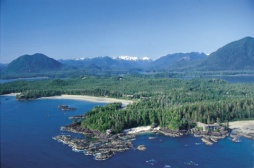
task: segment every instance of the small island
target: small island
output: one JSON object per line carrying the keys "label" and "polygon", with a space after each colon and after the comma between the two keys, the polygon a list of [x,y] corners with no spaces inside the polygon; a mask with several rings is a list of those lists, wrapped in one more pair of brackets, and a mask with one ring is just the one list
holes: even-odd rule
{"label": "small island", "polygon": [[76,110],[76,108],[72,107],[67,106],[69,105],[61,105],[59,106],[58,107],[58,108],[64,111]]}
{"label": "small island", "polygon": [[146,146],[144,145],[140,145],[136,148],[141,151],[142,151],[146,150]]}

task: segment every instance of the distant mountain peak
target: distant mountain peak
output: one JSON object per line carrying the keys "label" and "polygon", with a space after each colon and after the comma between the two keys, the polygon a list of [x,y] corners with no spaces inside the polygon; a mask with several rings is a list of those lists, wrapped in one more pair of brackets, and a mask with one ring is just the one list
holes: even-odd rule
{"label": "distant mountain peak", "polygon": [[140,59],[138,57],[130,56],[119,56],[117,57],[113,57],[113,59],[118,59],[132,61],[136,61]]}
{"label": "distant mountain peak", "polygon": [[139,57],[133,56],[119,56],[117,57],[113,57],[113,59],[116,59],[130,61],[141,61],[139,60],[144,61],[150,61],[151,59],[147,57],[137,58]]}
{"label": "distant mountain peak", "polygon": [[27,54],[19,57],[11,62],[12,63],[8,64],[7,69],[8,72],[16,72],[21,73],[34,72],[49,71],[58,70],[62,68],[62,64],[54,59],[49,57],[45,55],[40,53],[35,53],[37,54],[29,55]]}
{"label": "distant mountain peak", "polygon": [[75,58],[74,60],[79,61],[83,61],[89,59],[88,57],[77,57],[79,58]]}
{"label": "distant mountain peak", "polygon": [[144,57],[140,59],[143,60],[145,60],[149,61],[153,60],[148,57]]}

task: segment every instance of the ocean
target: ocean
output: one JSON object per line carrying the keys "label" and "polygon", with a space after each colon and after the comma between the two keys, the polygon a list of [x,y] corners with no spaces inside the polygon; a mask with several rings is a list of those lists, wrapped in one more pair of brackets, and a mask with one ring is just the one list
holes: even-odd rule
{"label": "ocean", "polygon": [[[27,101],[18,101],[12,96],[1,96],[0,112],[1,116],[1,168],[77,168],[81,167],[90,168],[110,168],[114,167],[129,168],[144,168],[148,167],[169,168],[182,168],[189,167],[212,168],[254,168],[254,141],[244,138],[238,143],[232,142],[230,138],[226,138],[211,146],[205,145],[200,139],[190,135],[176,138],[166,136],[158,134],[150,134],[148,133],[139,135],[133,143],[136,146],[143,144],[147,147],[147,151],[140,151],[133,149],[126,152],[118,153],[110,159],[103,161],[98,161],[94,160],[93,156],[88,156],[81,152],[75,152],[68,146],[53,140],[52,137],[62,134],[69,134],[66,132],[62,132],[59,128],[73,122],[67,117],[82,114],[96,106],[106,104],[74,100],[42,99]],[[65,104],[78,109],[74,111],[61,111],[57,106]],[[149,139],[150,136],[155,136],[155,139]]]}

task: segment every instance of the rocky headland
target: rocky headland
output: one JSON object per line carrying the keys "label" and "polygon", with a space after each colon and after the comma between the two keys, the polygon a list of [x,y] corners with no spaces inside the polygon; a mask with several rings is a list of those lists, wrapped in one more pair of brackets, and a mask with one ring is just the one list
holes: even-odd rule
{"label": "rocky headland", "polygon": [[[164,128],[147,126],[128,129],[124,130],[123,133],[113,134],[107,133],[103,133],[99,131],[95,130],[91,130],[82,128],[80,123],[74,123],[67,126],[61,128],[60,130],[83,135],[83,137],[81,138],[74,137],[70,135],[60,135],[53,137],[53,139],[68,145],[75,151],[83,151],[87,155],[93,155],[95,160],[104,160],[109,158],[116,154],[116,153],[126,151],[132,148],[135,148],[132,142],[137,134],[150,132],[157,133],[161,133],[168,136],[177,137],[186,134],[186,131],[174,131]],[[143,144],[136,147],[136,148],[142,151],[147,149]]]}
{"label": "rocky headland", "polygon": [[190,132],[192,134],[196,137],[201,137],[201,139],[204,143],[208,145],[212,145],[214,143],[218,142],[219,139],[223,139],[229,135],[230,130],[228,130],[223,126],[217,126],[216,129],[205,129],[207,130],[203,129],[203,130],[198,127],[191,129]]}
{"label": "rocky headland", "polygon": [[[87,155],[93,155],[95,160],[105,160],[120,152],[126,151],[130,149],[135,148],[142,151],[146,149],[145,145],[140,145],[136,147],[132,143],[135,138],[135,136],[141,133],[145,133],[150,132],[163,134],[167,136],[176,137],[182,136],[188,134],[192,134],[196,137],[200,137],[203,142],[208,145],[211,145],[226,137],[230,134],[230,136],[234,142],[238,142],[240,135],[254,140],[254,133],[251,132],[245,133],[235,130],[230,133],[231,130],[222,125],[213,125],[207,126],[206,124],[193,128],[189,130],[178,130],[180,131],[166,129],[166,128],[146,126],[138,127],[129,129],[125,129],[122,133],[112,134],[109,130],[105,133],[95,130],[91,130],[82,128],[80,123],[77,122],[61,128],[60,130],[83,135],[82,137],[75,137],[68,135],[59,135],[52,138],[68,145],[75,151],[83,151]],[[148,137],[152,140],[153,138]],[[82,115],[78,117],[83,117]]]}
{"label": "rocky headland", "polygon": [[73,137],[69,135],[59,135],[52,138],[58,141],[68,145],[74,150],[79,151],[83,151],[87,155],[93,155],[96,160],[104,160],[109,158],[113,156],[115,153],[120,152],[126,151],[132,148],[133,148],[132,140],[136,139],[134,135],[127,135],[122,133],[113,135],[101,133],[102,132],[92,130],[84,129],[81,127],[79,123],[74,123],[76,124],[71,124],[65,127],[62,127],[62,130],[74,133],[82,134],[85,136],[82,138]]}

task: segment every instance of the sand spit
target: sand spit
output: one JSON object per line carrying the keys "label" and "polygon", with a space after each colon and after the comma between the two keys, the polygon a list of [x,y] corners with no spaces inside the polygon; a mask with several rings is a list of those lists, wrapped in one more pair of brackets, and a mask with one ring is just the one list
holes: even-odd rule
{"label": "sand spit", "polygon": [[124,105],[122,106],[128,106],[126,105],[130,104],[134,102],[130,100],[117,99],[115,98],[99,97],[90,96],[82,95],[63,95],[59,96],[45,97],[41,98],[43,99],[63,99],[80,100],[92,102],[110,103],[116,102],[120,102]]}

